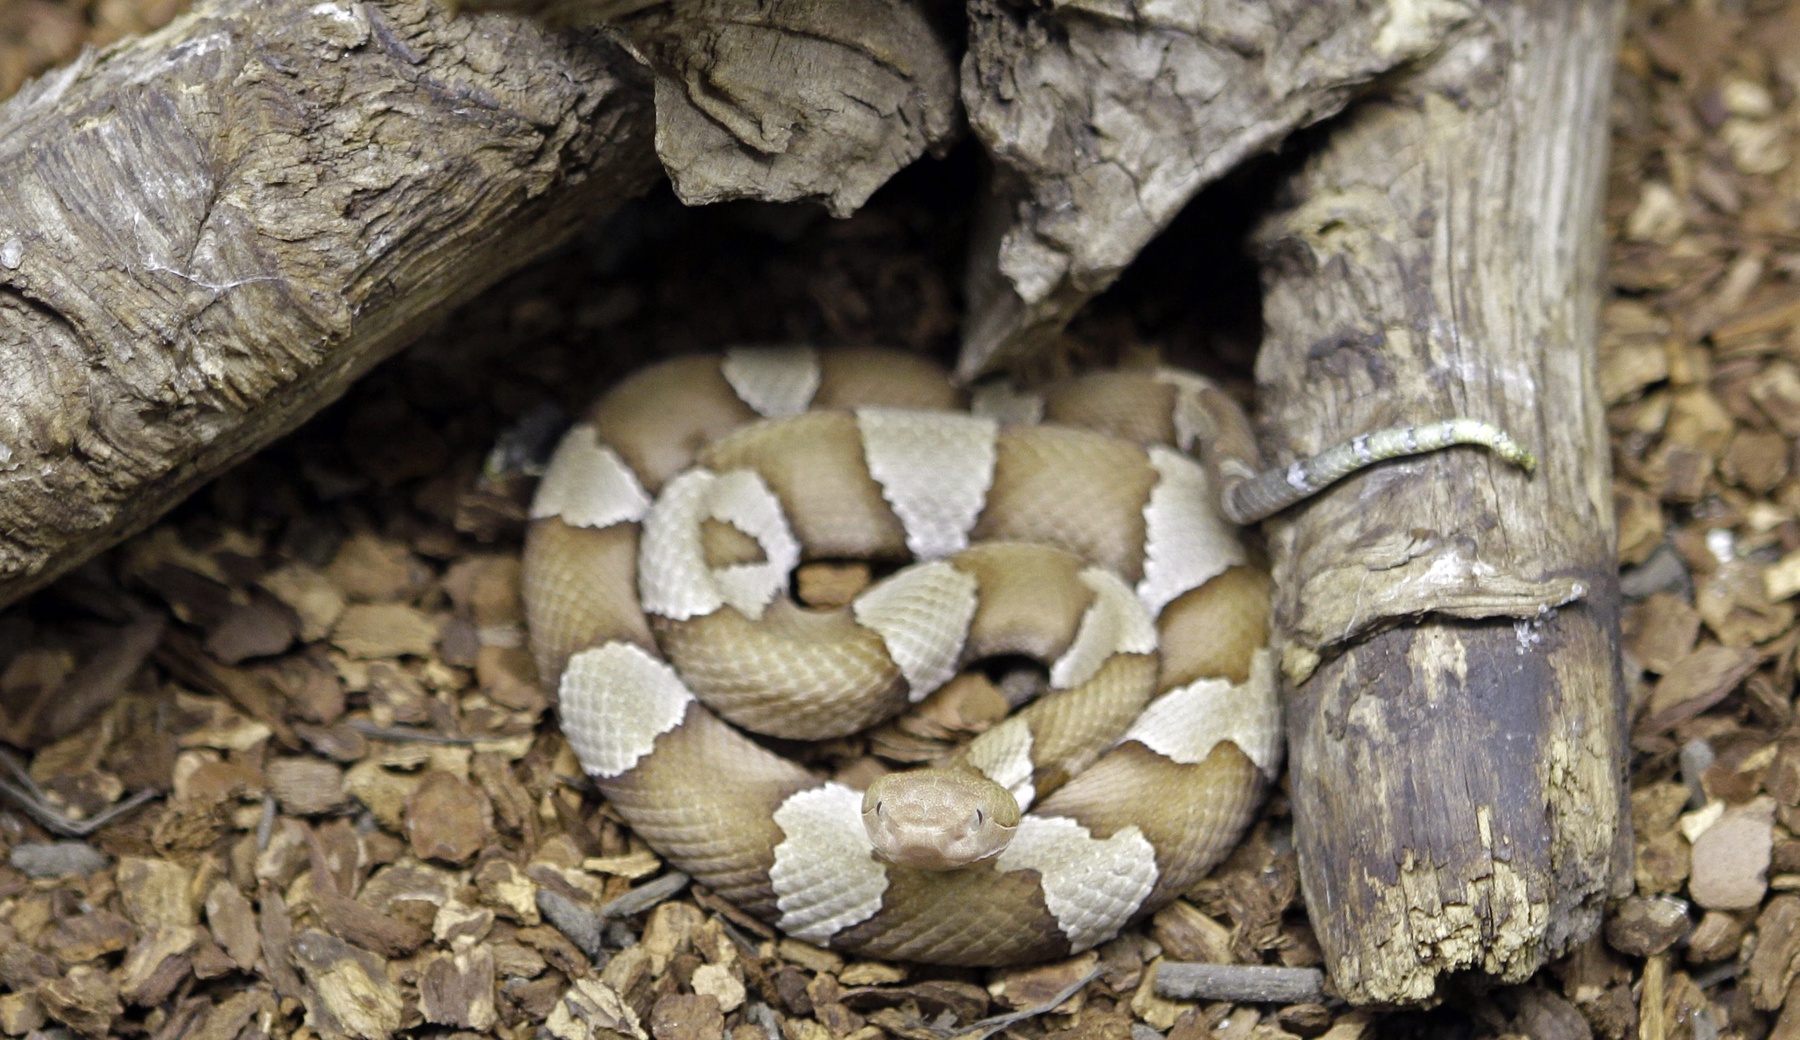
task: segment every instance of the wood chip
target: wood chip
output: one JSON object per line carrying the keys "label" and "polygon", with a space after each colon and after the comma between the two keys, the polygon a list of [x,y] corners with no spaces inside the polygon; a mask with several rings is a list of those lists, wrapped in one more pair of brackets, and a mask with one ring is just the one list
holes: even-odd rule
{"label": "wood chip", "polygon": [[438,628],[431,618],[418,609],[404,604],[388,603],[384,604],[358,604],[348,607],[332,630],[331,643],[353,658],[369,659],[428,655],[436,644]]}
{"label": "wood chip", "polygon": [[1090,951],[1071,958],[1046,964],[1000,969],[993,974],[988,989],[993,1000],[1001,1006],[1014,1009],[1040,1007],[1067,989],[1076,981],[1095,974],[1099,960],[1097,953]]}
{"label": "wood chip", "polygon": [[537,886],[523,869],[508,860],[495,858],[482,862],[474,873],[473,880],[485,901],[499,913],[519,923],[529,925],[538,923],[539,918],[536,903]]}
{"label": "wood chip", "polygon": [[426,568],[414,557],[406,544],[363,531],[353,535],[342,544],[324,572],[332,584],[350,599],[370,603],[386,603],[408,598],[422,586],[428,575]]}
{"label": "wood chip", "polygon": [[479,630],[517,626],[523,622],[525,615],[520,593],[520,561],[512,554],[479,553],[469,555],[455,562],[446,572],[441,583],[460,613],[467,615]]}
{"label": "wood chip", "polygon": [[259,951],[259,945],[254,908],[233,883],[224,878],[214,883],[205,900],[206,922],[213,935],[240,970],[249,971],[254,967]]}
{"label": "wood chip", "polygon": [[161,858],[122,857],[116,868],[120,896],[126,916],[142,929],[153,931],[172,930],[193,926],[199,922],[198,896],[193,890],[193,871],[182,864]]}
{"label": "wood chip", "polygon": [[333,763],[310,757],[284,757],[271,760],[263,769],[270,793],[274,795],[284,811],[298,815],[320,815],[337,811],[347,800],[343,770]]}
{"label": "wood chip", "polygon": [[355,945],[391,959],[410,955],[431,939],[431,933],[419,925],[334,893],[316,890],[312,895],[312,905],[318,913],[321,923],[335,935]]}
{"label": "wood chip", "polygon": [[11,1036],[20,1036],[41,1029],[47,1021],[47,1015],[42,1001],[35,991],[0,993],[0,1030]]}
{"label": "wood chip", "polygon": [[789,938],[782,938],[777,945],[777,953],[783,959],[799,965],[813,972],[825,974],[834,974],[843,967],[844,961],[840,955],[805,942]]}
{"label": "wood chip", "polygon": [[1738,956],[1752,920],[1744,915],[1718,911],[1707,911],[1687,938],[1686,957],[1690,963],[1707,964],[1728,960]]}
{"label": "wood chip", "polygon": [[1625,646],[1642,666],[1659,674],[1668,673],[1694,650],[1701,628],[1702,617],[1683,597],[1666,593],[1658,593],[1627,609],[1624,625]]}
{"label": "wood chip", "polygon": [[1746,979],[1755,1007],[1765,1010],[1780,1007],[1800,969],[1800,896],[1780,895],[1770,901],[1755,920],[1758,941],[1746,967]]}
{"label": "wood chip", "polygon": [[1231,963],[1234,958],[1231,951],[1231,929],[1203,913],[1186,900],[1177,900],[1156,913],[1152,919],[1152,935],[1162,947],[1171,960],[1213,963]]}
{"label": "wood chip", "polygon": [[186,1040],[233,1040],[240,1035],[248,1024],[260,1014],[269,1014],[275,1011],[273,996],[264,988],[255,988],[230,994],[206,1010],[190,1032],[186,1034]]}
{"label": "wood chip", "polygon": [[1688,934],[1690,923],[1687,905],[1682,901],[1665,897],[1651,898],[1634,896],[1625,900],[1605,924],[1606,941],[1615,949],[1632,956],[1647,957],[1668,949]]}
{"label": "wood chip", "polygon": [[1735,647],[1746,647],[1766,642],[1793,628],[1796,608],[1793,604],[1772,602],[1767,595],[1762,570],[1739,559],[1721,565],[1696,586],[1695,606],[1708,626],[1724,645]]}
{"label": "wood chip", "polygon": [[658,872],[663,868],[663,861],[646,847],[622,855],[585,858],[580,866],[585,870],[636,880]]}
{"label": "wood chip", "polygon": [[1790,438],[1800,437],[1800,368],[1790,361],[1778,360],[1765,367],[1751,384],[1749,393],[1779,432]]}
{"label": "wood chip", "polygon": [[252,658],[270,656],[281,653],[291,645],[298,634],[300,622],[294,611],[273,596],[258,593],[247,596],[246,601],[231,604],[217,621],[208,627],[204,645],[208,653],[224,664],[237,664]]}
{"label": "wood chip", "polygon": [[1763,575],[1767,597],[1773,601],[1785,600],[1800,592],[1800,551],[1788,554],[1764,570]]}
{"label": "wood chip", "polygon": [[639,1040],[648,1040],[648,1035],[635,1012],[612,987],[597,979],[580,979],[561,994],[544,1023],[544,1031],[557,1040],[608,1040],[621,1034]]}
{"label": "wood chip", "polygon": [[1665,540],[1665,523],[1661,502],[1646,492],[1632,487],[1620,486],[1615,488],[1615,512],[1618,531],[1620,561],[1626,564],[1643,564]]}
{"label": "wood chip", "polygon": [[712,997],[696,994],[675,994],[671,993],[658,999],[649,1016],[651,1033],[655,1040],[712,1040],[724,1033],[724,1017],[718,1004]]}
{"label": "wood chip", "polygon": [[1709,643],[1700,646],[1672,666],[1657,683],[1650,698],[1647,715],[1639,724],[1640,731],[1661,732],[1709,708],[1735,689],[1761,660],[1760,655],[1754,649],[1727,647]]}
{"label": "wood chip", "polygon": [[387,1040],[403,1023],[404,1000],[383,959],[322,932],[308,929],[294,940],[292,947],[295,962],[307,983],[302,995],[308,1026],[322,1034],[347,1036],[370,1040]]}
{"label": "wood chip", "polygon": [[478,650],[474,661],[477,682],[482,691],[503,707],[536,714],[548,709],[548,701],[541,690],[534,661],[527,647],[483,645]]}
{"label": "wood chip", "polygon": [[93,961],[106,954],[122,951],[129,945],[135,934],[133,926],[121,916],[107,911],[96,910],[63,918],[41,941],[43,949],[66,966]]}
{"label": "wood chip", "polygon": [[421,1013],[427,1022],[460,1028],[485,1031],[492,1028],[499,1017],[495,1004],[495,960],[493,952],[485,946],[470,944],[453,953],[440,951],[426,961],[419,983]]}
{"label": "wood chip", "polygon": [[327,575],[303,563],[293,562],[264,575],[259,581],[259,586],[293,611],[297,624],[297,635],[303,642],[314,642],[326,637],[345,609],[347,602],[343,589]]}
{"label": "wood chip", "polygon": [[1793,448],[1792,439],[1776,431],[1738,430],[1721,459],[1720,472],[1730,482],[1753,492],[1767,494],[1779,488],[1789,474]]}
{"label": "wood chip", "polygon": [[118,983],[107,970],[89,965],[80,965],[73,968],[63,977],[50,980],[39,987],[37,993],[48,1016],[63,1023],[76,1032],[87,1036],[100,1037],[110,1034],[114,1022],[125,1012],[120,1000]]}
{"label": "wood chip", "polygon": [[1515,988],[1501,995],[1499,1003],[1509,1011],[1510,1024],[1515,1034],[1537,1040],[1589,1040],[1593,1035],[1591,1026],[1578,1009],[1561,995],[1542,985],[1526,985]]}
{"label": "wood chip", "polygon": [[405,829],[414,853],[422,858],[457,863],[471,860],[490,838],[493,822],[492,803],[481,790],[446,772],[434,770],[426,773],[418,787],[407,797],[405,805]]}
{"label": "wood chip", "polygon": [[[1669,374],[1668,357],[1663,345],[1669,329],[1667,322],[1639,301],[1617,300],[1608,305],[1599,352],[1601,394],[1606,403],[1615,404],[1635,397],[1650,385],[1666,380]],[[1659,192],[1652,205],[1666,201]]]}
{"label": "wood chip", "polygon": [[190,955],[200,942],[202,933],[195,927],[181,926],[156,929],[139,938],[126,957],[117,978],[121,996],[130,1003],[147,1007],[163,1004],[190,975],[193,961]]}
{"label": "wood chip", "polygon": [[711,998],[722,1012],[729,1013],[738,1009],[745,1001],[747,993],[743,980],[730,968],[720,964],[702,964],[695,969],[690,983],[695,993]]}

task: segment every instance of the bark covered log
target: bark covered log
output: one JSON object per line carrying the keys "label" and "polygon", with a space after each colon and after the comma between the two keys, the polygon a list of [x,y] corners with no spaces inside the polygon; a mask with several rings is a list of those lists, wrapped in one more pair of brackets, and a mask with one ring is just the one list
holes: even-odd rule
{"label": "bark covered log", "polygon": [[564,240],[584,222],[652,184],[651,88],[639,62],[598,34],[554,33],[513,15],[453,19],[431,0],[212,0],[159,32],[83,60],[34,84],[0,109],[0,374],[0,604],[12,600],[143,525],[217,472],[301,422],[457,303]]}
{"label": "bark covered log", "polygon": [[1034,5],[1005,0],[970,0],[970,48],[963,65],[963,94],[972,130],[995,162],[994,187],[982,206],[966,280],[969,309],[959,370],[966,376],[1012,363],[1045,346],[1089,299],[1107,287],[1201,189],[1248,157],[1273,148],[1295,130],[1333,114],[1378,78],[1433,52],[1474,10],[1465,0],[1426,4],[1381,0],[1288,0],[1251,4],[1145,4],[1106,0]]}
{"label": "bark covered log", "polygon": [[818,200],[837,216],[849,216],[887,180],[927,151],[943,152],[961,129],[953,35],[946,27],[948,6],[923,0],[879,0],[851,5],[825,0],[575,0],[458,0],[465,9],[505,9],[526,13],[553,25],[601,26],[627,40],[654,73],[656,104],[656,148],[677,195],[690,206],[743,198],[772,201]]}
{"label": "bark covered log", "polygon": [[1620,4],[1507,0],[1490,4],[1431,65],[1349,112],[1289,185],[1291,199],[1263,227],[1266,339],[1257,365],[1264,447],[1281,463],[1381,426],[1465,415],[1496,422],[1538,452],[1540,468],[1532,478],[1477,449],[1459,449],[1378,467],[1269,525],[1286,680],[1296,838],[1307,902],[1337,988],[1355,1002],[1430,1000],[1449,976],[1464,970],[1517,982],[1597,927],[1623,833],[1624,706],[1617,656],[1618,597],[1607,443],[1596,385],[1595,351],[1605,119]]}
{"label": "bark covered log", "polygon": [[651,7],[623,25],[656,68],[657,148],[678,197],[691,206],[744,197],[778,201],[818,198],[836,216],[850,216],[892,175],[929,150],[944,150],[960,127],[952,46],[927,16],[926,4],[897,0],[845,5],[833,0],[790,0],[774,6],[758,0],[693,0],[681,4]]}

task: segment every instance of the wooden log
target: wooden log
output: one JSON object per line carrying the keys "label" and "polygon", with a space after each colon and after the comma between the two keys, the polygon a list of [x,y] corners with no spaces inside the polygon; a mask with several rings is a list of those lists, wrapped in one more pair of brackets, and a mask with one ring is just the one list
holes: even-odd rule
{"label": "wooden log", "polygon": [[970,0],[963,91],[971,131],[993,161],[992,189],[980,200],[964,285],[969,307],[958,370],[964,377],[1023,363],[1051,344],[1081,307],[1112,282],[1201,189],[1248,157],[1272,148],[1297,129],[1332,115],[1375,81],[1435,51],[1472,13],[1465,3],[1422,4],[1393,0],[1269,0],[1253,4],[1146,4],[1101,0],[1077,3],[1023,4],[1010,0]]}
{"label": "wooden log", "polygon": [[1266,337],[1258,365],[1263,446],[1282,463],[1378,427],[1464,415],[1491,421],[1517,437],[1542,460],[1533,477],[1473,447],[1378,466],[1268,524],[1288,699],[1291,787],[1304,892],[1336,989],[1353,1002],[1429,1001],[1458,972],[1518,982],[1595,930],[1629,836],[1623,804],[1624,700],[1618,665],[1618,598],[1608,452],[1595,367],[1601,201],[1610,79],[1621,3],[1495,0],[1430,64],[1350,111],[1293,178],[1284,207],[1261,227]]}
{"label": "wooden log", "polygon": [[431,0],[210,0],[160,31],[76,63],[27,87],[0,110],[0,401],[0,605],[18,597],[142,526],[209,478],[334,400],[356,377],[501,276],[560,244],[587,219],[640,192],[655,179],[649,76],[624,50],[597,34],[556,34],[514,15],[453,18]]}
{"label": "wooden log", "polygon": [[567,0],[456,0],[464,10],[504,9],[527,13],[551,25],[599,26],[627,41],[655,77],[657,151],[676,195],[689,206],[746,198],[768,201],[817,200],[836,216],[849,216],[896,173],[928,151],[945,152],[961,131],[953,19],[944,6],[924,0],[847,4],[829,0]]}

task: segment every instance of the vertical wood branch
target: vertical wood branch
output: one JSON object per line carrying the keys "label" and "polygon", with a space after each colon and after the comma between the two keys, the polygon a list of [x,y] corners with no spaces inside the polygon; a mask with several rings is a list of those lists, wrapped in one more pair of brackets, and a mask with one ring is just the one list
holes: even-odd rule
{"label": "vertical wood branch", "polygon": [[1618,599],[1607,444],[1596,386],[1595,341],[1606,115],[1620,4],[1508,0],[1491,3],[1428,66],[1350,112],[1292,182],[1290,205],[1264,226],[1267,338],[1258,364],[1265,444],[1281,463],[1381,426],[1465,415],[1498,423],[1542,459],[1534,478],[1472,447],[1380,466],[1269,525],[1286,672],[1296,833],[1307,900],[1338,989],[1353,1001],[1410,1002],[1431,999],[1449,974],[1470,971],[1516,982],[1598,926],[1622,827],[1623,709],[1617,658]]}

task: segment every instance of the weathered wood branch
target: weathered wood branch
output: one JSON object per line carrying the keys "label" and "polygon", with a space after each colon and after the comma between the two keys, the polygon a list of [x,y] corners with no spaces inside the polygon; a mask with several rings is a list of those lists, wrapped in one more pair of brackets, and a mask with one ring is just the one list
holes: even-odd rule
{"label": "weathered wood branch", "polygon": [[0,603],[12,600],[143,525],[221,469],[292,428],[451,308],[654,181],[650,84],[638,61],[597,33],[554,33],[513,15],[453,18],[429,0],[211,0],[159,32],[81,61],[36,83],[0,109],[0,422]]}
{"label": "weathered wood branch", "polygon": [[923,0],[877,0],[849,5],[830,0],[606,0],[459,0],[468,9],[503,8],[531,14],[553,25],[603,25],[641,54],[655,76],[656,146],[676,194],[690,206],[746,198],[768,201],[819,200],[836,216],[849,216],[886,180],[926,152],[945,150],[961,128],[953,36],[942,23],[947,6]]}
{"label": "weathered wood branch", "polygon": [[1324,998],[1323,975],[1318,969],[1252,965],[1164,962],[1157,971],[1154,984],[1156,993],[1168,999],[1290,1004],[1319,1001]]}
{"label": "weathered wood branch", "polygon": [[1432,52],[1473,10],[1468,2],[1418,4],[1379,0],[1286,0],[1253,4],[1145,4],[1100,0],[1034,5],[1005,0],[970,0],[970,50],[964,62],[963,94],[971,127],[995,161],[992,197],[985,200],[966,280],[970,308],[960,369],[967,376],[1020,359],[1051,340],[1088,299],[1106,288],[1197,192],[1248,157],[1272,148],[1296,129],[1337,112],[1372,80]]}
{"label": "weathered wood branch", "polygon": [[1338,990],[1355,1002],[1429,1000],[1451,974],[1468,971],[1517,982],[1594,930],[1610,886],[1623,829],[1624,709],[1617,655],[1618,596],[1606,434],[1596,387],[1595,340],[1606,114],[1620,3],[1495,0],[1428,66],[1349,112],[1291,183],[1289,204],[1262,227],[1267,337],[1257,365],[1264,446],[1279,463],[1379,426],[1465,414],[1497,423],[1538,453],[1541,468],[1532,478],[1481,451],[1467,448],[1378,467],[1269,525],[1286,677],[1296,838],[1308,904]]}
{"label": "weathered wood branch", "polygon": [[917,0],[883,0],[846,6],[837,0],[687,0],[647,9],[628,26],[656,69],[657,149],[677,194],[690,205],[744,197],[780,201],[819,198],[837,217],[852,214],[888,179],[928,150],[943,150],[961,127],[952,44],[939,33]]}

